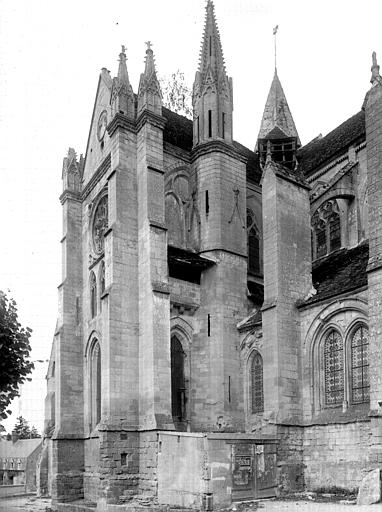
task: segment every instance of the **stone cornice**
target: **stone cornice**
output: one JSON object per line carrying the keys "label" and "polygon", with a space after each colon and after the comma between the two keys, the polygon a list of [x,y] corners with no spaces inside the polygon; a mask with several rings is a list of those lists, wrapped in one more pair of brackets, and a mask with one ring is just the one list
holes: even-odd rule
{"label": "stone cornice", "polygon": [[226,154],[238,160],[243,163],[247,163],[248,158],[243,155],[232,145],[222,140],[212,140],[207,142],[201,143],[194,147],[191,151],[191,163],[201,156],[207,155],[213,152],[217,152],[221,153]]}
{"label": "stone cornice", "polygon": [[110,137],[111,137],[119,127],[132,132],[135,133],[137,132],[137,127],[135,121],[131,119],[124,114],[117,112],[107,127],[107,131]]}
{"label": "stone cornice", "polygon": [[61,203],[62,204],[63,204],[68,200],[76,201],[77,202],[81,202],[81,193],[79,192],[72,191],[68,189],[67,189],[63,191],[64,192],[60,195],[59,199]]}
{"label": "stone cornice", "polygon": [[145,109],[140,115],[137,120],[136,125],[137,131],[140,131],[143,126],[148,122],[158,128],[162,130],[163,130],[167,122],[167,119],[160,115],[154,113],[149,110]]}
{"label": "stone cornice", "polygon": [[169,295],[170,293],[170,289],[169,284],[164,282],[158,281],[152,281],[152,284],[151,282],[153,292],[162,293],[160,294]]}
{"label": "stone cornice", "polygon": [[108,170],[111,166],[111,154],[109,153],[101,163],[87,184],[83,190],[82,195],[82,200],[84,200],[90,193],[102,177]]}
{"label": "stone cornice", "polygon": [[370,256],[366,271],[368,272],[366,273],[370,273],[380,269],[382,266],[382,256],[378,254],[372,256]]}

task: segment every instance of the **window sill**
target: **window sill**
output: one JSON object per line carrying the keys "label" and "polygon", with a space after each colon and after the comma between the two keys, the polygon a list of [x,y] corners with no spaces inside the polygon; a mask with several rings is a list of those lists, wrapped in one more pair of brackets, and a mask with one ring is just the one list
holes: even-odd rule
{"label": "window sill", "polygon": [[355,405],[350,405],[347,410],[343,413],[342,406],[324,409],[319,413],[313,416],[311,422],[309,422],[309,425],[325,425],[339,423],[343,424],[356,422],[357,421],[370,421],[369,413],[370,411],[370,406],[368,402],[363,404]]}

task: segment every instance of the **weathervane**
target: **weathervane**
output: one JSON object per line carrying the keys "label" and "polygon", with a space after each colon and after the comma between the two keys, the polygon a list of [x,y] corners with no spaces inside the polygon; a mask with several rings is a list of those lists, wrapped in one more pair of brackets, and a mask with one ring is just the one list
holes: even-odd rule
{"label": "weathervane", "polygon": [[278,25],[277,25],[273,28],[274,42],[274,50],[275,66],[275,70],[277,70],[277,64],[276,55],[277,57],[276,48],[276,37],[278,29]]}

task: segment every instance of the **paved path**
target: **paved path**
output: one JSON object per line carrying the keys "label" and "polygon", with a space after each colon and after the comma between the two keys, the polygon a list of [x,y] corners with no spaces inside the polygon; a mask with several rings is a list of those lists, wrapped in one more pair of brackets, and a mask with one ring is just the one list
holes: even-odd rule
{"label": "paved path", "polygon": [[50,499],[42,499],[34,497],[28,496],[22,497],[8,498],[0,499],[0,512],[45,512],[46,507],[50,507]]}
{"label": "paved path", "polygon": [[[362,506],[358,507],[353,504],[329,503],[319,503],[311,501],[287,501],[267,500],[261,502],[257,508],[253,507],[247,508],[248,512],[257,510],[259,512],[382,512],[382,503],[368,506]],[[46,512],[46,507],[50,507],[50,500],[46,499],[38,499],[34,497],[17,497],[17,498],[0,499],[0,512]]]}

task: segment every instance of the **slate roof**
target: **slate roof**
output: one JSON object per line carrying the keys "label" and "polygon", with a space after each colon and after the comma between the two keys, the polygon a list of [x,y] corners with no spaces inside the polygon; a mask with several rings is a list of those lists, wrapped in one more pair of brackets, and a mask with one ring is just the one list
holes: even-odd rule
{"label": "slate roof", "polygon": [[[164,107],[162,107],[162,115],[166,118],[167,122],[164,129],[163,140],[186,151],[191,151],[193,142],[193,124],[191,120]],[[243,155],[247,157],[246,172],[247,170],[247,180],[255,184],[259,184],[262,173],[260,166],[258,155],[238,142],[234,141],[233,144],[236,149]]]}
{"label": "slate roof", "polygon": [[369,252],[368,242],[365,242],[354,248],[348,249],[341,249],[313,263],[312,274],[313,285],[318,293],[299,305],[302,306],[312,304],[322,300],[327,299],[346,292],[354,291],[367,285],[367,275],[366,270],[368,262]]}
{"label": "slate roof", "polygon": [[162,115],[166,118],[167,122],[164,129],[163,138],[165,142],[168,142],[187,151],[191,151],[193,139],[193,122],[184,116],[177,114],[162,106]]}
{"label": "slate roof", "polygon": [[241,332],[243,332],[251,329],[256,326],[260,326],[262,323],[262,315],[260,309],[258,310],[254,310],[245,318],[237,324],[237,329]]}
{"label": "slate roof", "polygon": [[42,438],[37,438],[35,439],[21,439],[15,442],[2,440],[0,443],[0,457],[7,458],[25,458],[29,456],[42,442]]}
{"label": "slate roof", "polygon": [[202,270],[207,268],[215,264],[214,261],[199,255],[197,253],[176,247],[169,245],[168,248],[168,264],[179,264],[185,267],[193,267],[198,268]]}
{"label": "slate roof", "polygon": [[314,173],[318,166],[322,166],[334,158],[343,154],[349,145],[362,142],[365,138],[365,113],[361,110],[329,133],[324,137],[315,139],[298,150],[297,156],[299,164],[299,169],[303,172],[306,177]]}

